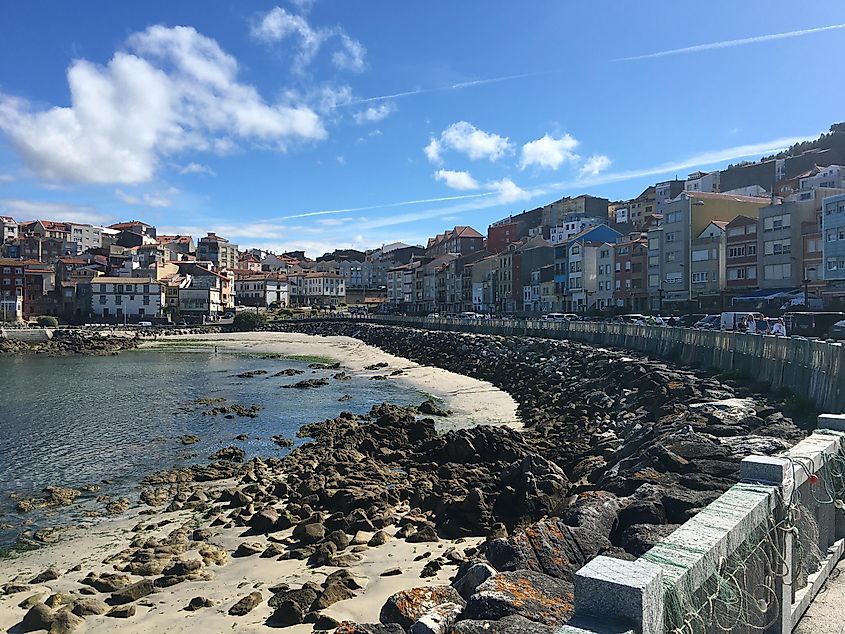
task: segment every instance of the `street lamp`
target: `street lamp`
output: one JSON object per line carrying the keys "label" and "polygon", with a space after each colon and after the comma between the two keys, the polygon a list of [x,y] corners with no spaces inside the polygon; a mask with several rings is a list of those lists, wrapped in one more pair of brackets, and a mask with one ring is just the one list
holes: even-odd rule
{"label": "street lamp", "polygon": [[804,304],[805,308],[809,309],[809,300],[808,289],[810,281],[809,277],[809,273],[818,270],[814,267],[805,268],[805,273],[803,281],[804,289]]}

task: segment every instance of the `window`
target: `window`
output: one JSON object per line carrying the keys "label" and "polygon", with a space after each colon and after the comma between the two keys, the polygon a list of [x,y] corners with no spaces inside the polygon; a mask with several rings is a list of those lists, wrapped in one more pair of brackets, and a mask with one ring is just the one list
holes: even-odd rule
{"label": "window", "polygon": [[630,290],[631,288],[631,281],[630,279],[626,279],[625,282],[625,286],[626,290]]}
{"label": "window", "polygon": [[621,264],[620,262],[616,262],[615,265],[615,270],[616,272],[620,272],[621,270]]}
{"label": "window", "polygon": [[764,279],[769,280],[782,280],[791,278],[792,273],[791,270],[791,264],[782,264],[766,265],[764,268]]}
{"label": "window", "polygon": [[145,305],[149,305],[150,303],[150,297],[149,295],[145,295],[143,298],[143,304]]}
{"label": "window", "polygon": [[665,235],[665,241],[668,242],[672,242],[677,241],[679,233],[680,232],[667,232]]}
{"label": "window", "polygon": [[681,211],[675,211],[670,213],[666,217],[666,223],[675,223],[681,221]]}
{"label": "window", "polygon": [[650,238],[649,241],[648,246],[649,250],[654,251],[659,250],[660,248],[660,242],[659,238]]}
{"label": "window", "polygon": [[754,224],[750,224],[746,226],[746,233],[749,234],[756,234],[757,232],[757,225],[756,223]]}
{"label": "window", "polygon": [[739,236],[745,234],[745,229],[744,225],[739,227],[732,227],[727,230],[727,237],[733,237]]}
{"label": "window", "polygon": [[616,290],[620,290],[621,288],[621,280],[615,280],[615,288]]}
{"label": "window", "polygon": [[671,272],[666,274],[665,278],[666,284],[676,284],[681,283],[682,279],[682,272],[678,271],[679,272]]}
{"label": "window", "polygon": [[625,271],[631,271],[631,263],[630,261],[626,261],[625,264]]}
{"label": "window", "polygon": [[665,255],[665,261],[668,262],[672,262],[676,261],[679,252],[677,251],[668,251]]}
{"label": "window", "polygon": [[659,275],[649,275],[648,278],[648,283],[649,287],[657,287],[659,284]]}
{"label": "window", "polygon": [[102,304],[106,304],[106,296],[104,295],[100,295],[99,298],[99,302],[102,306]]}
{"label": "window", "polygon": [[747,249],[746,252],[748,256],[756,256],[756,251],[757,245],[755,244],[749,244],[751,245],[747,245]]}
{"label": "window", "polygon": [[121,305],[122,303],[122,299],[123,299],[122,295],[116,295],[115,298],[115,302],[117,305]]}
{"label": "window", "polygon": [[787,238],[788,239],[770,241],[764,242],[764,255],[779,255],[791,253],[791,239]]}
{"label": "window", "polygon": [[659,256],[655,255],[653,256],[649,256],[648,260],[648,264],[650,267],[655,266],[659,266],[660,261]]}
{"label": "window", "polygon": [[756,279],[757,277],[757,267],[755,266],[748,266],[750,267],[746,267],[747,278],[750,279]]}
{"label": "window", "polygon": [[148,284],[144,284],[143,287],[143,291],[146,295],[147,294],[150,292],[150,285]]}
{"label": "window", "polygon": [[746,252],[745,246],[741,246],[737,247],[728,247],[728,258],[744,257]]}
{"label": "window", "polygon": [[771,231],[776,231],[791,228],[791,214],[782,214],[769,217],[764,219],[764,231],[768,232]]}
{"label": "window", "polygon": [[707,248],[702,250],[694,250],[692,253],[692,261],[696,262],[705,261],[709,259],[709,251]]}
{"label": "window", "polygon": [[706,271],[704,272],[694,272],[692,275],[692,283],[706,283],[708,279],[708,275]]}

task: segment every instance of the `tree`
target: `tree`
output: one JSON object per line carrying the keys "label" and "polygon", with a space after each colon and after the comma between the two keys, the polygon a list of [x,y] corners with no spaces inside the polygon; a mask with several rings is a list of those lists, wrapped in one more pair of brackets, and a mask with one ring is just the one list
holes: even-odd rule
{"label": "tree", "polygon": [[250,311],[244,311],[236,314],[232,323],[234,330],[241,331],[252,331],[257,329],[265,324],[265,319],[263,315],[259,313]]}
{"label": "tree", "polygon": [[38,325],[44,327],[58,327],[59,323],[56,317],[50,316],[38,316],[37,321]]}

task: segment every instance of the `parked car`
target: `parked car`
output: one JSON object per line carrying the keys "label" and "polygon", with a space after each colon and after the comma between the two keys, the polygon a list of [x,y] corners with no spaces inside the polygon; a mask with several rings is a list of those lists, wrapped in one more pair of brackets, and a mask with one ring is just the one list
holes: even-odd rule
{"label": "parked car", "polygon": [[743,319],[750,319],[757,320],[765,318],[761,313],[753,312],[741,312],[731,311],[729,312],[721,312],[720,319],[719,328],[723,330],[736,330],[738,325],[742,322]]}
{"label": "parked car", "polygon": [[686,314],[674,318],[677,325],[685,327],[694,327],[696,323],[704,319],[709,316],[706,314]]}
{"label": "parked car", "polygon": [[626,314],[618,317],[618,320],[622,323],[634,324],[638,325],[642,325],[646,324],[647,319],[644,315],[640,314]]}
{"label": "parked car", "polygon": [[441,317],[440,316],[439,313],[435,312],[433,312],[426,315],[426,318],[432,319],[436,319]]}
{"label": "parked car", "polygon": [[148,321],[139,321],[137,324],[138,326],[143,327],[150,327],[153,325],[152,322]]}
{"label": "parked car", "polygon": [[841,340],[845,340],[845,319],[844,319],[833,324],[830,328],[828,332],[828,336],[832,339]]}
{"label": "parked car", "polygon": [[712,314],[706,316],[691,326],[694,328],[705,329],[717,329],[719,326],[721,318],[721,314]]}
{"label": "parked car", "polygon": [[845,319],[845,313],[839,312],[792,312],[784,315],[784,320],[787,330],[790,335],[794,335],[808,337],[826,337],[833,325]]}
{"label": "parked car", "polygon": [[474,312],[469,311],[467,312],[462,312],[459,317],[461,319],[481,319],[483,316],[479,314]]}
{"label": "parked car", "polygon": [[549,313],[541,318],[546,321],[554,321],[558,322],[565,321],[574,321],[578,319],[577,315],[568,313]]}

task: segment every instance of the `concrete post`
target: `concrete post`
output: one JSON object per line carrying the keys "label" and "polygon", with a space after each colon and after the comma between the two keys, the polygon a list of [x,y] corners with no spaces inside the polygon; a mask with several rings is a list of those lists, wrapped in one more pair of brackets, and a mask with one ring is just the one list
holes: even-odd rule
{"label": "concrete post", "polygon": [[845,414],[820,414],[817,419],[817,427],[820,429],[827,429],[837,431],[845,432]]}
{"label": "concrete post", "polygon": [[575,597],[575,620],[623,622],[631,623],[642,634],[662,634],[664,630],[664,609],[663,574],[660,566],[641,560],[632,562],[598,555],[577,572],[574,579]]}
{"label": "concrete post", "polygon": [[[793,594],[792,574],[793,568],[793,548],[794,536],[792,532],[778,531],[776,546],[782,558],[780,564],[783,568],[780,572],[787,576],[776,574],[774,578],[774,590],[778,601],[779,609],[778,618],[767,631],[782,634],[790,634],[793,628],[792,610]],[[755,455],[747,457],[741,461],[740,477],[742,482],[780,486],[782,499],[789,500],[795,485],[792,464],[785,458]],[[776,508],[773,512],[776,514],[775,521],[780,522],[783,518],[779,516],[784,510]]]}

